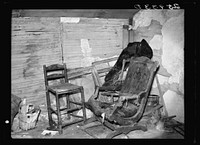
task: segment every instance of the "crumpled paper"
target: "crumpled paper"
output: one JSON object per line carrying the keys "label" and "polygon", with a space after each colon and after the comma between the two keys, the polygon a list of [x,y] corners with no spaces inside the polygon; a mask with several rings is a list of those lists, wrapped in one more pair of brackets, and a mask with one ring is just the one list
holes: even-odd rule
{"label": "crumpled paper", "polygon": [[47,136],[47,135],[51,135],[52,136],[57,134],[59,132],[57,131],[45,130],[40,134]]}

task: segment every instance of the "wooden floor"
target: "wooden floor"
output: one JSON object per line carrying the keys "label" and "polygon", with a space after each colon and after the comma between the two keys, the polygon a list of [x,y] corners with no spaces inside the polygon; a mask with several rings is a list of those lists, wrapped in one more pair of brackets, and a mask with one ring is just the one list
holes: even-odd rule
{"label": "wooden floor", "polygon": [[[55,139],[53,138],[59,139],[57,138],[64,139],[74,139],[72,138],[81,139],[91,139],[95,137],[96,138],[102,139],[106,137],[108,133],[112,132],[108,129],[102,126],[97,126],[86,130],[88,132],[94,135],[94,137],[91,136],[79,128],[78,124],[75,124],[68,127],[63,130],[63,134],[59,135],[60,134],[50,135],[42,135],[42,133],[48,126],[48,122],[40,121],[39,121],[36,128],[31,130],[25,131],[13,132],[12,131],[11,136],[13,139],[20,138],[24,139],[22,138],[43,139],[41,138],[48,139],[48,138]],[[149,128],[148,131],[144,132],[139,130],[133,131],[127,134],[127,136],[122,134],[113,138],[120,139],[184,139],[184,137],[180,134],[176,132],[176,131],[172,129],[171,131],[162,131],[155,128]]]}

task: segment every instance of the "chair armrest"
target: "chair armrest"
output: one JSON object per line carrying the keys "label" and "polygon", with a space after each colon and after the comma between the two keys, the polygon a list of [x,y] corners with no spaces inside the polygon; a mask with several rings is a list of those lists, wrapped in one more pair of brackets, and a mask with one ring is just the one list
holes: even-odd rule
{"label": "chair armrest", "polygon": [[116,91],[110,92],[112,91],[109,91],[105,92],[100,93],[105,96],[121,96],[118,94],[120,93]]}
{"label": "chair armrest", "polygon": [[111,91],[116,92],[115,89],[116,91],[116,87],[114,86],[103,86],[99,87],[99,90],[102,91]]}

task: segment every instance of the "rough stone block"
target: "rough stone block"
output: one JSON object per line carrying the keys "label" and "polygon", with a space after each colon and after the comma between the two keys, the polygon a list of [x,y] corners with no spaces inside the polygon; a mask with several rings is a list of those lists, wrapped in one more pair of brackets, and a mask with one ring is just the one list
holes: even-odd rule
{"label": "rough stone block", "polygon": [[162,35],[154,35],[152,39],[150,40],[149,44],[152,49],[154,49],[158,50],[162,49],[163,42],[162,41]]}
{"label": "rough stone block", "polygon": [[169,83],[175,82],[179,83],[179,80],[180,74],[183,70],[184,61],[183,56],[184,58],[184,49],[183,51],[184,45],[184,19],[183,14],[182,14],[177,17],[173,17],[168,20],[167,21],[163,26],[162,30],[163,40],[163,47],[162,64],[172,76],[169,81],[171,82]]}
{"label": "rough stone block", "polygon": [[133,20],[134,27],[133,28],[134,30],[138,28],[136,27],[141,27],[148,26],[151,22],[152,18],[154,20],[158,20],[156,21],[160,22],[161,25],[163,25],[163,24],[166,20],[166,19],[163,14],[163,11],[161,10],[142,10],[140,11],[136,14],[134,15]]}
{"label": "rough stone block", "polygon": [[[139,40],[140,42],[143,38],[144,39],[149,43],[149,42],[154,36],[155,35],[159,35],[161,34],[162,24],[161,26],[159,22],[155,20],[151,20],[150,24],[147,26],[138,27],[134,32],[136,35],[136,36],[134,36],[134,41],[136,41],[135,39],[137,38],[137,42]],[[136,37],[137,36],[139,36],[139,38]]]}
{"label": "rough stone block", "polygon": [[175,92],[170,90],[168,90],[163,96],[165,103],[168,113],[169,116],[177,115],[176,116],[174,119],[180,122],[184,123],[184,101],[183,97],[182,97]]}

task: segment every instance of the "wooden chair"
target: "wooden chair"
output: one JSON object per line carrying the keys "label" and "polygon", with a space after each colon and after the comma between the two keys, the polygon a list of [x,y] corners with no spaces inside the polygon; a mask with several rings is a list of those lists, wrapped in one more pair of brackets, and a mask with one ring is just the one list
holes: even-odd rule
{"label": "wooden chair", "polygon": [[[112,57],[114,58],[103,59],[105,60],[96,61],[92,63],[92,73],[91,71],[95,87],[95,93],[103,92],[107,91],[105,92],[112,92],[116,90],[116,86],[112,85],[114,86],[103,86],[103,84],[101,80],[101,76],[102,77],[106,76],[109,71],[110,71],[112,67],[109,63],[113,61],[117,61],[118,57]],[[121,72],[119,72],[119,78],[116,83],[121,83],[122,79],[123,75],[122,77],[123,73]],[[97,69],[98,64],[99,65],[103,65],[101,64],[107,64],[107,67],[101,68],[102,69]],[[98,94],[95,95],[98,96]],[[124,70],[124,65],[123,68]]]}
{"label": "wooden chair", "polygon": [[[49,124],[49,129],[52,130],[58,130],[61,135],[63,132],[62,128],[69,125],[80,122],[84,121],[85,123],[86,118],[85,103],[84,105],[85,100],[84,95],[84,90],[82,86],[75,85],[68,82],[68,78],[66,65],[65,63],[63,64],[53,64],[49,66],[43,65],[44,75],[46,94],[47,105]],[[63,124],[63,123],[60,116],[64,114],[68,114],[70,116],[74,116],[82,119],[80,119],[73,121],[72,122]],[[70,100],[70,94],[80,93],[81,95],[81,102],[77,102]],[[53,109],[51,105],[50,97],[50,93],[54,95],[55,96],[56,106],[56,110]],[[62,108],[61,107],[60,105],[60,101],[59,101],[61,97],[66,97],[66,107]],[[81,108],[83,112],[83,116],[78,116],[74,114],[71,114],[75,111],[76,111],[80,110]],[[58,80],[61,82],[57,85],[49,85],[49,82],[53,80]],[[52,118],[52,113],[56,114],[58,119],[57,124]],[[75,104],[80,107],[71,108],[69,104]],[[61,115],[61,112],[65,112],[63,113]]]}
{"label": "wooden chair", "polygon": [[[110,64],[110,62],[115,61],[117,61],[118,57],[114,57],[112,58],[106,59],[92,62],[92,76],[94,81],[95,89],[98,87],[102,87],[103,84],[101,80],[100,81],[100,77],[102,77],[106,76],[106,75],[110,70],[112,67]],[[107,64],[107,67],[102,68],[97,70],[97,66],[99,65],[103,65],[101,64]]]}
{"label": "wooden chair", "polygon": [[[99,88],[97,87],[95,92],[93,96],[89,99],[87,103],[87,107],[94,113],[96,117],[95,119],[101,122],[105,126],[114,131],[108,135],[107,138],[112,138],[117,135],[122,134],[126,134],[134,130],[142,130],[146,132],[147,128],[138,124],[139,120],[141,119],[144,114],[145,109],[153,81],[156,74],[159,66],[158,62],[154,62],[149,59],[145,57],[131,59],[129,67],[127,74],[120,91],[108,92],[104,93],[104,95],[109,96],[115,96],[119,99],[109,102],[101,102],[99,93]],[[163,107],[160,105],[155,107],[158,108]],[[124,63],[122,67],[122,73],[123,69]]]}

